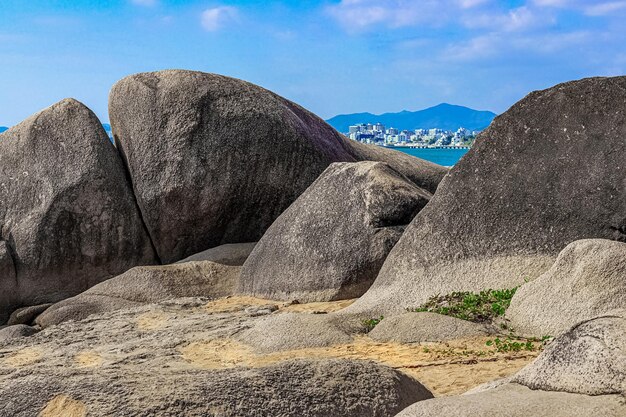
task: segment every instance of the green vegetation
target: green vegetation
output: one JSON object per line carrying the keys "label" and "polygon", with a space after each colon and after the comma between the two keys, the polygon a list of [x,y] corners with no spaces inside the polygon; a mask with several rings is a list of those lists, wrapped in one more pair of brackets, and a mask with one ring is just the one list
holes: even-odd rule
{"label": "green vegetation", "polygon": [[534,338],[524,338],[511,334],[504,339],[496,338],[492,340],[491,339],[486,342],[486,346],[495,348],[496,352],[500,353],[526,351],[531,352],[542,349],[545,344],[551,339],[551,336],[545,336],[540,339]]}
{"label": "green vegetation", "polygon": [[368,333],[375,328],[375,326],[379,324],[384,318],[385,317],[381,316],[378,318],[373,318],[361,321],[365,329],[365,333]]}
{"label": "green vegetation", "polygon": [[410,308],[406,311],[419,312],[432,312],[478,323],[492,322],[496,318],[503,316],[510,303],[511,299],[515,293],[518,287],[512,289],[492,290],[481,291],[480,293],[462,292],[456,292],[446,295],[438,295],[431,297],[428,301],[417,308]]}

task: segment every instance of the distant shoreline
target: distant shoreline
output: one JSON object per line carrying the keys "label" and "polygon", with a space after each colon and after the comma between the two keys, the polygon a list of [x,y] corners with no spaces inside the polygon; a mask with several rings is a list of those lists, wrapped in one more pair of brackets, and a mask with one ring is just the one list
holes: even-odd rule
{"label": "distant shoreline", "polygon": [[460,146],[438,145],[439,146],[433,145],[427,145],[411,144],[406,145],[377,145],[387,148],[398,148],[403,149],[401,148],[424,149],[463,149],[467,150],[471,149],[471,146]]}

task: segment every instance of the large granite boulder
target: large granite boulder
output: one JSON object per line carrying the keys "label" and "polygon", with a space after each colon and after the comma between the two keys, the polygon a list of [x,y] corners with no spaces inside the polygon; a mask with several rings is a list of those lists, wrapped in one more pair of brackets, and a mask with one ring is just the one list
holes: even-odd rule
{"label": "large granite boulder", "polygon": [[0,274],[0,322],[5,321],[9,313],[17,307],[52,302],[77,294],[102,281],[137,265],[156,262],[155,254],[141,219],[120,157],[106,135],[98,119],[87,107],[73,99],[66,99],[34,115],[0,135]]}
{"label": "large granite boulder", "polygon": [[179,264],[156,266],[143,266],[132,268],[123,274],[99,284],[78,295],[55,304],[38,317],[35,322],[42,327],[48,327],[69,320],[81,320],[93,314],[111,311],[183,297],[208,297],[215,298],[233,295],[238,284],[240,267],[223,265],[208,261],[192,261]]}
{"label": "large granite boulder", "polygon": [[[260,368],[248,368],[213,370],[162,369],[156,372],[147,368],[135,373],[123,374],[111,367],[97,372],[52,370],[51,374],[44,374],[40,371],[20,378],[0,387],[3,403],[0,409],[5,416],[28,417],[38,414],[60,416],[82,416],[87,415],[102,416],[169,416],[272,417],[276,416],[293,417],[301,416],[318,417],[338,416],[347,417],[361,417],[365,416],[392,417],[412,403],[433,397],[431,393],[417,381],[393,369],[370,362],[330,359],[326,360],[292,360]],[[58,413],[45,414],[48,409]],[[69,411],[82,411],[74,414]]]}
{"label": "large granite boulder", "polygon": [[299,106],[269,91],[243,81],[218,75],[188,71],[173,70],[132,75],[116,83],[110,94],[109,110],[114,137],[128,167],[139,206],[158,255],[163,263],[170,263],[220,244],[258,241],[268,227],[319,175],[331,162],[344,161],[352,162],[372,158],[384,159],[418,185],[433,191],[447,170],[440,166],[389,150],[373,150],[349,141],[316,116]]}
{"label": "large granite boulder", "polygon": [[572,241],[587,238],[599,238],[626,241],[626,77],[585,79],[561,84],[549,89],[531,93],[494,121],[480,136],[474,146],[443,180],[427,207],[418,214],[387,258],[376,281],[366,295],[351,307],[353,311],[398,310],[425,302],[430,296],[458,291],[511,288],[538,277],[552,265],[559,252]]}
{"label": "large granite boulder", "polygon": [[389,252],[400,237],[405,227],[430,199],[430,193],[418,187],[384,163],[377,162],[333,163],[271,226],[259,242],[243,266],[240,292],[264,298],[277,299],[295,299],[306,302],[339,300],[359,297],[370,287]]}
{"label": "large granite boulder", "polygon": [[576,324],[619,309],[626,309],[626,243],[600,239],[587,239],[571,243],[561,252],[553,266],[545,273],[535,280],[524,285],[517,290],[506,313],[512,327],[519,334],[539,336],[548,335],[556,336],[564,332]]}

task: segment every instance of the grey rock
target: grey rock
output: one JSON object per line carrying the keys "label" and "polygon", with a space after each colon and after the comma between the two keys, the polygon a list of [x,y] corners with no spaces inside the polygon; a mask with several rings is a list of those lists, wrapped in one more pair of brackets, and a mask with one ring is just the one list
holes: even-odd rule
{"label": "grey rock", "polygon": [[373,329],[367,335],[376,341],[385,342],[413,343],[424,342],[439,342],[471,337],[485,336],[493,333],[486,326],[452,317],[428,312],[410,312],[386,318],[385,318]]}
{"label": "grey rock", "polygon": [[15,289],[17,281],[15,268],[9,247],[5,241],[0,239],[0,324],[5,323],[10,313],[10,306],[14,306],[19,304],[17,291]]}
{"label": "grey rock", "polygon": [[48,303],[35,306],[23,307],[16,310],[10,315],[7,325],[13,325],[22,324],[29,325],[33,322],[36,317],[42,313],[52,305],[52,303]]}
{"label": "grey rock", "polygon": [[379,314],[402,309],[425,302],[430,296],[460,291],[512,288],[534,279],[550,268],[560,251],[572,241],[589,238],[601,238],[626,242],[626,84],[626,77],[584,79],[561,84],[546,90],[531,93],[500,116],[481,134],[473,148],[451,170],[441,183],[427,207],[418,214],[387,258],[374,285],[350,310]]}
{"label": "grey rock", "polygon": [[544,416],[557,417],[589,416],[621,417],[625,415],[626,407],[621,396],[616,395],[598,396],[590,396],[559,392],[553,392],[533,390],[517,384],[506,384],[497,388],[470,395],[466,395],[438,398],[416,403],[399,413],[396,417],[448,417],[489,416],[502,414],[504,409],[506,415],[512,417]]}
{"label": "grey rock", "polygon": [[94,315],[80,322],[67,322],[47,328],[28,338],[16,339],[10,342],[0,340],[0,415],[21,417],[37,415],[42,409],[55,410],[58,415],[72,415],[68,410],[85,410],[87,415],[102,416],[325,416],[392,416],[413,402],[433,397],[419,382],[393,369],[370,362],[342,360],[295,360],[283,362],[255,355],[232,340],[233,336],[262,318],[254,318],[238,313],[213,313],[201,308],[187,308],[191,300],[185,299],[181,303],[174,300]]}
{"label": "grey rock", "polygon": [[4,342],[8,342],[17,339],[30,336],[38,332],[39,330],[33,327],[23,324],[17,324],[15,325],[11,325],[1,328],[0,329],[0,341]]}
{"label": "grey rock", "polygon": [[241,292],[264,298],[289,300],[296,299],[306,302],[348,299],[359,297],[370,287],[389,252],[400,237],[405,227],[428,202],[431,194],[418,187],[384,163],[378,162],[360,162],[356,163],[334,163],[276,220],[261,239],[242,268]]}
{"label": "grey rock", "polygon": [[246,314],[247,314],[253,317],[268,315],[278,310],[278,306],[276,305],[266,305],[264,306],[255,306],[249,307],[244,310]]}
{"label": "grey rock", "polygon": [[[19,307],[57,301],[79,293],[96,284],[137,265],[155,263],[155,255],[139,214],[121,159],[108,138],[96,116],[87,107],[73,99],[66,99],[25,120],[0,135],[0,240],[4,249],[0,249],[0,289],[0,322],[4,322],[10,312]],[[7,272],[7,247],[16,273]]]}
{"label": "grey rock", "polygon": [[211,248],[193,255],[177,262],[178,263],[182,263],[192,261],[210,261],[226,265],[242,266],[256,245],[256,242],[251,242],[249,243],[226,244]]}
{"label": "grey rock", "polygon": [[518,372],[513,378],[514,382],[536,389],[551,391],[559,391],[590,395],[620,394],[626,397],[626,326],[626,310],[622,316],[609,316],[596,318],[579,324],[550,343],[545,350],[535,361]]}
{"label": "grey rock", "polygon": [[574,242],[567,246],[559,255],[553,266],[537,279],[524,285],[516,291],[506,314],[511,326],[519,334],[538,336],[548,335],[557,336],[569,329],[577,323],[621,309],[626,309],[626,243],[600,239],[589,239]]}
{"label": "grey rock", "polygon": [[391,151],[368,151],[360,146],[356,147],[319,118],[297,105],[253,84],[219,75],[188,71],[172,70],[128,76],[115,84],[110,94],[109,109],[113,134],[128,166],[139,206],[161,261],[169,263],[221,244],[257,241],[271,224],[319,175],[332,162],[344,161],[351,162],[381,155],[403,169],[411,171],[410,179],[430,184],[432,189],[446,172],[445,168]]}
{"label": "grey rock", "polygon": [[299,416],[322,417],[334,416],[357,417],[367,416],[390,417],[416,401],[432,398],[432,394],[417,381],[393,369],[370,362],[342,360],[295,360],[255,369],[188,371],[161,370],[157,372],[146,370],[118,379],[112,369],[94,373],[78,373],[62,379],[60,372],[50,375],[25,375],[14,382],[11,387],[4,385],[0,390],[5,403],[1,411],[5,414],[17,417],[32,416],[59,397],[58,393],[88,410],[90,415],[123,416],[221,416],[225,417],[272,416]]}
{"label": "grey rock", "polygon": [[45,328],[69,320],[81,320],[93,314],[122,309],[182,297],[211,297],[215,298],[227,296],[233,294],[238,283],[240,267],[223,265],[208,261],[194,261],[181,264],[158,266],[143,266],[133,268],[121,275],[101,283],[78,295],[55,304],[36,319],[37,324]]}
{"label": "grey rock", "polygon": [[257,321],[248,329],[237,334],[236,339],[245,344],[252,347],[258,353],[269,353],[300,349],[326,347],[342,344],[350,343],[353,339],[349,329],[345,327],[345,323],[340,322],[332,315],[328,315],[293,313],[284,313],[263,318]]}

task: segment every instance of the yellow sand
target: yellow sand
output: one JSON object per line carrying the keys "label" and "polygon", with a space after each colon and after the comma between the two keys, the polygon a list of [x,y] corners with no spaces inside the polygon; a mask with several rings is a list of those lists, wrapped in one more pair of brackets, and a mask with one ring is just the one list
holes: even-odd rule
{"label": "yellow sand", "polygon": [[78,367],[96,367],[101,365],[103,361],[102,357],[98,353],[91,351],[84,351],[77,354],[74,358],[75,362],[77,363]]}
{"label": "yellow sand", "polygon": [[49,402],[43,410],[39,413],[38,417],[85,417],[87,414],[86,406],[81,402],[73,399],[65,395],[58,395]]}
{"label": "yellow sand", "polygon": [[10,366],[14,367],[18,367],[25,366],[33,364],[37,362],[42,358],[42,354],[41,350],[37,348],[29,347],[20,350],[16,352],[4,359],[4,363]]}
{"label": "yellow sand", "polygon": [[158,311],[141,314],[136,320],[136,324],[138,329],[146,331],[155,330],[161,329],[167,325],[168,321],[168,317],[165,313]]}

